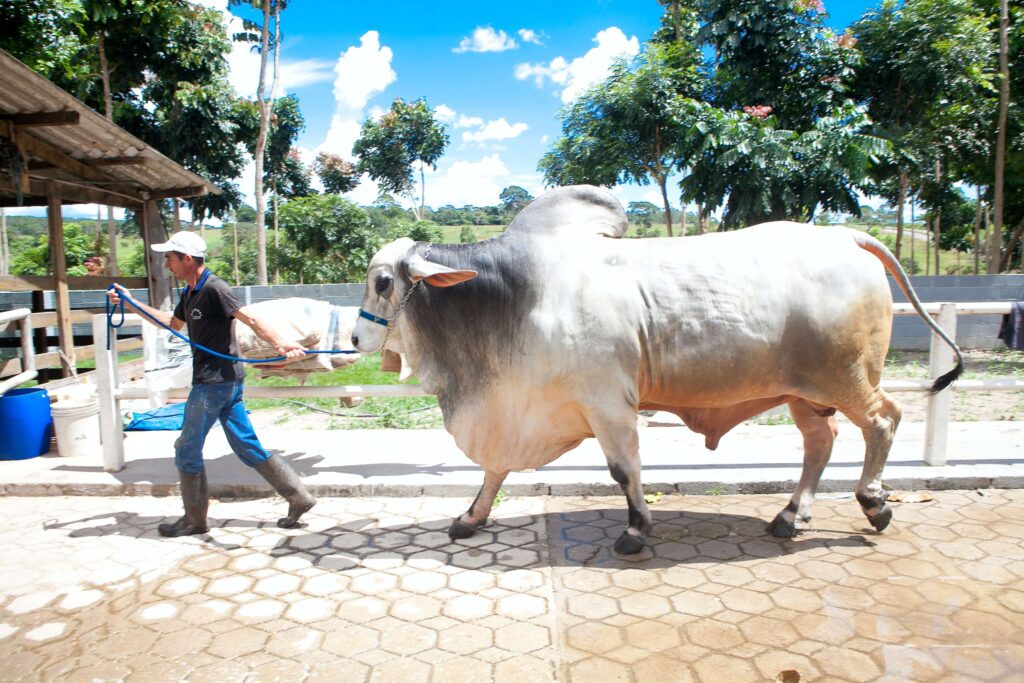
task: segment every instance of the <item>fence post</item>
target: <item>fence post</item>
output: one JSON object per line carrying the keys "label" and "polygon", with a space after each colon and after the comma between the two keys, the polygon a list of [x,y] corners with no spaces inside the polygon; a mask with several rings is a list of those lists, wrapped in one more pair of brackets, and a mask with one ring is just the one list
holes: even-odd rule
{"label": "fence post", "polygon": [[[929,394],[927,408],[924,460],[926,464],[933,466],[941,466],[946,464],[947,439],[953,388],[951,387],[936,394]],[[955,356],[952,349],[936,335],[932,334],[929,358],[929,375],[933,380],[952,368],[955,362]],[[957,316],[957,305],[953,303],[942,303],[935,321],[952,339],[956,340]]]}
{"label": "fence post", "polygon": [[93,315],[93,340],[95,348],[96,376],[104,470],[108,472],[118,472],[125,468],[123,433],[120,416],[119,401],[115,396],[119,384],[117,342],[115,333],[110,335],[110,350],[105,349],[109,331],[105,314]]}

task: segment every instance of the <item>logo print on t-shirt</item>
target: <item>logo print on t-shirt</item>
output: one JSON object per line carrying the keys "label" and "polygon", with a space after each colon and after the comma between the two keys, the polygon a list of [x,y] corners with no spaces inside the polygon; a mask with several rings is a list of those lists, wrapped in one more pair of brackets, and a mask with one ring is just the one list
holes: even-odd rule
{"label": "logo print on t-shirt", "polygon": [[202,311],[198,308],[194,308],[191,313],[191,318],[194,320],[201,320],[203,317]]}

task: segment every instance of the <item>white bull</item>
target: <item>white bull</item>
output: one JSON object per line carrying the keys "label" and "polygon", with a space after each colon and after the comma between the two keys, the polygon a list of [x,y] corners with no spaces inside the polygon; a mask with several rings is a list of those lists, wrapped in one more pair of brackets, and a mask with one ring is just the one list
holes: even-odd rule
{"label": "white bull", "polygon": [[744,420],[776,405],[787,404],[806,444],[803,473],[793,498],[769,526],[775,536],[792,537],[799,522],[809,521],[815,489],[832,450],[838,409],[863,431],[867,456],[855,494],[870,523],[880,532],[892,518],[880,480],[902,409],[880,386],[891,329],[892,301],[885,275],[887,269],[928,324],[957,351],[958,365],[932,387],[938,391],[954,380],[963,368],[958,348],[924,312],[897,260],[880,242],[858,231],[779,222],[738,231],[683,238],[618,240],[628,226],[620,204],[606,191],[579,185],[550,191],[523,210],[502,236],[472,245],[433,245],[401,239],[382,248],[372,260],[352,344],[364,354],[385,347],[404,352],[425,390],[438,396],[446,426],[466,455],[484,469],[484,484],[470,509],[451,525],[452,538],[466,538],[486,521],[496,493],[509,471],[544,466],[591,435],[598,438],[612,475],[627,495],[630,522],[614,548],[623,554],[641,551],[652,521],[642,493],[636,410],[655,409],[676,413],[714,449],[723,434]]}
{"label": "white bull", "polygon": [[[357,315],[356,307],[342,307],[311,299],[293,297],[263,301],[250,305],[254,313],[274,327],[282,338],[295,340],[307,349],[353,351],[349,353],[313,354],[272,364],[259,363],[255,366],[263,375],[278,376],[297,376],[304,380],[310,373],[328,371],[354,363],[362,357],[351,346],[351,336]],[[233,330],[242,358],[263,359],[278,356],[278,351],[245,325],[233,320]]]}

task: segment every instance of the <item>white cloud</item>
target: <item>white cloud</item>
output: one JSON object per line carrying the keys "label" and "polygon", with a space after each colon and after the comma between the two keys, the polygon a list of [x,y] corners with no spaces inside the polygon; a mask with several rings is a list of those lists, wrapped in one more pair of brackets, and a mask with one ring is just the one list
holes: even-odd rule
{"label": "white cloud", "polygon": [[282,59],[280,65],[281,70],[278,94],[286,93],[290,90],[315,83],[329,81],[332,77],[332,64],[328,61],[316,59],[299,60],[292,62]]}
{"label": "white cloud", "polygon": [[391,66],[393,52],[388,46],[381,46],[378,31],[368,31],[360,39],[360,47],[353,46],[340,55],[335,67],[337,77],[334,84],[334,95],[338,109],[350,111],[362,110],[371,98],[382,91],[398,78]]}
{"label": "white cloud", "polygon": [[541,34],[538,34],[534,29],[523,28],[518,30],[518,34],[524,42],[542,46]]}
{"label": "white cloud", "polygon": [[503,116],[497,120],[490,121],[478,131],[474,132],[463,132],[462,137],[463,141],[482,143],[493,140],[502,140],[511,139],[519,136],[528,129],[528,125],[524,123],[509,124]]}
{"label": "white cloud", "polygon": [[455,128],[471,128],[483,125],[484,121],[481,117],[472,117],[464,115],[460,115],[455,123]]}
{"label": "white cloud", "polygon": [[441,104],[434,109],[434,113],[437,120],[442,123],[453,124],[457,118],[456,112],[445,104]]}
{"label": "white cloud", "polygon": [[632,57],[639,53],[639,42],[636,36],[628,37],[617,27],[610,27],[599,32],[594,39],[596,46],[583,55],[569,62],[562,57],[557,57],[547,65],[522,63],[516,66],[515,75],[519,80],[533,79],[538,86],[542,86],[546,79],[562,87],[561,98],[564,103],[569,103],[578,97],[588,87],[599,82],[608,76],[611,64],[617,57]]}
{"label": "white cloud", "polygon": [[464,161],[455,161],[446,171],[433,174],[427,177],[426,188],[427,204],[435,208],[449,204],[459,207],[469,204],[480,206],[494,205],[499,203],[499,196],[502,190],[509,185],[510,172],[497,154],[490,154],[476,162]]}
{"label": "white cloud", "polygon": [[456,53],[475,52],[499,52],[514,49],[518,46],[515,40],[509,37],[504,30],[495,31],[491,26],[483,27],[478,26],[473,32],[472,36],[463,38],[457,47],[451,50]]}

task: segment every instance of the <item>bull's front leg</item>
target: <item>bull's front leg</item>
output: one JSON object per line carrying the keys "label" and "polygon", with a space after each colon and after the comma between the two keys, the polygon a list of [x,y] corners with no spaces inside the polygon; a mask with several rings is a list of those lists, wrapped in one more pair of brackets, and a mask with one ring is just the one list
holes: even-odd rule
{"label": "bull's front leg", "polygon": [[628,511],[628,526],[613,547],[618,554],[630,555],[641,552],[646,544],[646,536],[652,526],[650,511],[644,498],[641,477],[641,465],[639,455],[639,439],[634,418],[630,422],[616,425],[615,423],[593,424],[595,433],[605,455],[612,478],[620,485],[627,499]]}
{"label": "bull's front leg", "polygon": [[502,484],[508,475],[508,471],[500,472],[485,471],[484,482],[468,511],[455,519],[449,529],[449,537],[453,540],[469,538],[486,523],[495,499]]}

